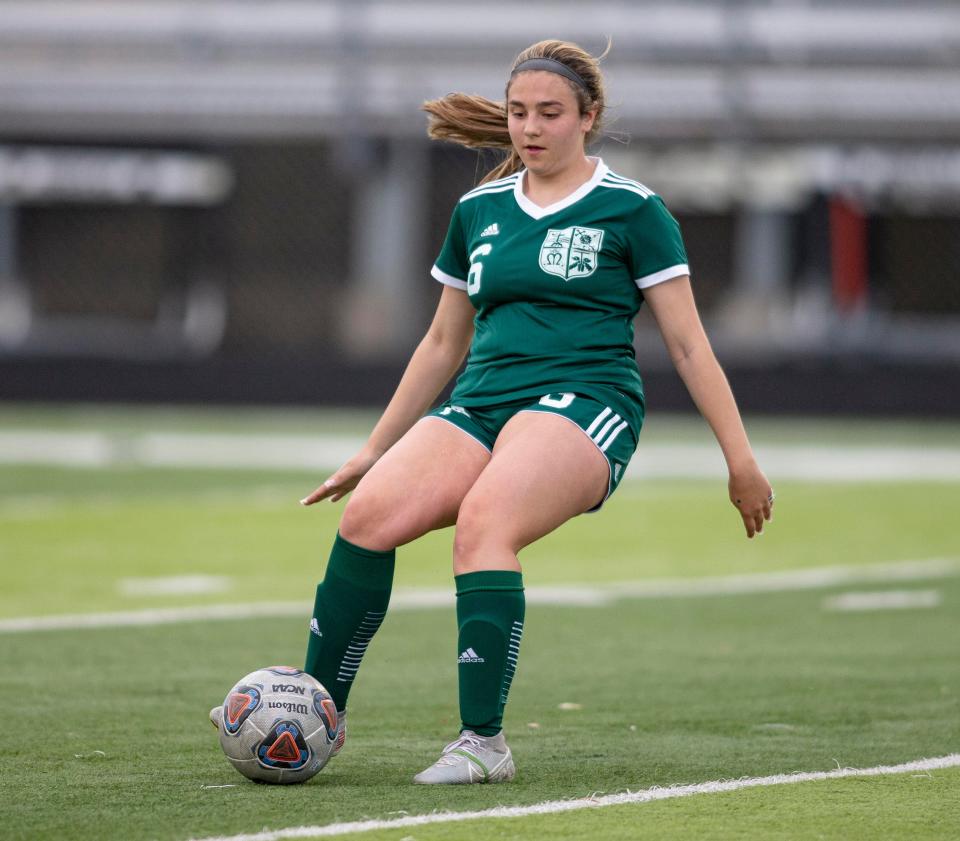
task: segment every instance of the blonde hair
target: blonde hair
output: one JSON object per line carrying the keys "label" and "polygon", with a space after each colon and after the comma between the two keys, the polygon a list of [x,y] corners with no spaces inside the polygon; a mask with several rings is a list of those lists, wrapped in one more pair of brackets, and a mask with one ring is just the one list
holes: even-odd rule
{"label": "blonde hair", "polygon": [[456,93],[425,102],[422,107],[429,115],[428,136],[433,139],[450,141],[472,149],[491,149],[507,151],[507,157],[479,182],[483,183],[505,177],[522,169],[523,165],[510,139],[507,121],[506,101],[513,78],[512,72],[520,63],[537,58],[553,59],[565,65],[584,81],[585,87],[562,76],[576,97],[581,115],[594,110],[596,115],[592,128],[585,137],[585,144],[591,144],[602,132],[602,118],[605,105],[605,93],[603,79],[599,64],[609,51],[609,43],[602,56],[594,57],[574,43],[556,40],[544,40],[532,45],[518,55],[511,68],[511,76],[506,85],[504,102],[497,102],[482,96]]}

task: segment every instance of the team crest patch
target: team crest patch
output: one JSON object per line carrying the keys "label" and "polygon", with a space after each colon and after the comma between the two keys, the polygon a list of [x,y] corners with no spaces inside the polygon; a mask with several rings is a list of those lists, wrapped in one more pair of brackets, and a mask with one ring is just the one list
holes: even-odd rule
{"label": "team crest patch", "polygon": [[561,277],[566,281],[572,278],[585,277],[594,273],[597,267],[598,257],[604,234],[603,230],[575,226],[559,230],[550,228],[541,247],[539,261],[541,269],[547,273]]}

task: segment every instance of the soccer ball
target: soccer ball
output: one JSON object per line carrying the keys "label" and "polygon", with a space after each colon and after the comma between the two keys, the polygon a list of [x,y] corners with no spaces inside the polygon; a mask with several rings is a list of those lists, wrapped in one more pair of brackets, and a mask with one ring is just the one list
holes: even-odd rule
{"label": "soccer ball", "polygon": [[289,666],[269,666],[246,675],[229,692],[224,700],[218,728],[220,744],[229,761],[242,775],[256,782],[279,784],[301,783],[311,778],[325,766],[331,755],[337,735],[337,709],[329,693],[316,679],[300,670]]}

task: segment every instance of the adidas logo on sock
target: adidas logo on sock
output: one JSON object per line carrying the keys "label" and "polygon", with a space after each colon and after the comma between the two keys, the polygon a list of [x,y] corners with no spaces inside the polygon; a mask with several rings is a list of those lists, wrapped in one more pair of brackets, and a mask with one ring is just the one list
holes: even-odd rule
{"label": "adidas logo on sock", "polygon": [[316,618],[312,618],[310,622],[310,632],[322,638],[323,635],[319,628],[319,626]]}
{"label": "adidas logo on sock", "polygon": [[498,224],[496,222],[489,225],[482,231],[480,236],[482,237],[498,235],[500,231]]}
{"label": "adidas logo on sock", "polygon": [[458,663],[484,663],[485,659],[481,657],[470,647],[461,653],[458,659]]}

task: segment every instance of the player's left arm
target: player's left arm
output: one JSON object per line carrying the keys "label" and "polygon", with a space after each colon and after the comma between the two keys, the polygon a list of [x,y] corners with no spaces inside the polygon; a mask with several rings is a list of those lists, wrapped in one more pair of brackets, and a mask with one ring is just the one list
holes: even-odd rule
{"label": "player's left arm", "polygon": [[731,501],[741,514],[748,538],[762,532],[764,520],[771,520],[773,491],[767,479],[757,464],[729,383],[714,353],[699,316],[688,276],[683,275],[643,289],[644,298],[656,320],[668,351],[679,374],[698,408],[711,427],[722,449],[729,471],[729,491]]}

